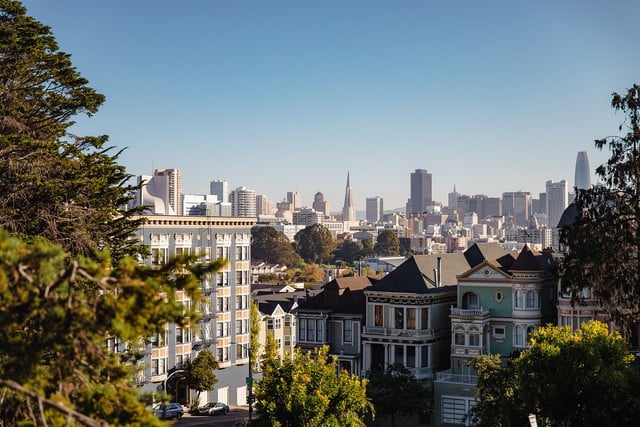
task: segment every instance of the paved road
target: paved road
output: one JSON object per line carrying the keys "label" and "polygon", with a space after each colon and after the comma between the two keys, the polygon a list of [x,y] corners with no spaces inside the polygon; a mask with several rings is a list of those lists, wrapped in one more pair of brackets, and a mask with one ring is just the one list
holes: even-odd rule
{"label": "paved road", "polygon": [[[192,416],[189,414],[185,414],[181,420],[174,422],[174,426],[178,427],[187,426],[212,426],[229,427],[244,426],[243,421],[248,420],[248,408],[244,407],[231,407],[230,411],[227,415],[205,416]],[[253,414],[255,415],[255,409]]]}

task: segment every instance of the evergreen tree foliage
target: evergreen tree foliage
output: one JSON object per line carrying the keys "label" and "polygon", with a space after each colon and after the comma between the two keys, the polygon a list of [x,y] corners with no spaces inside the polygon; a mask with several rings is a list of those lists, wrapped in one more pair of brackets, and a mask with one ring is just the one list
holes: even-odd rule
{"label": "evergreen tree foliage", "polygon": [[637,425],[640,408],[638,373],[629,366],[633,359],[623,338],[616,332],[610,333],[604,323],[593,321],[582,324],[582,329],[572,333],[568,327],[546,326],[532,333],[529,343],[530,347],[512,358],[504,365],[497,356],[483,356],[473,359],[472,366],[479,372],[479,382],[476,390],[478,401],[474,407],[474,420],[481,426],[516,426],[525,425],[529,414],[535,414],[539,425],[562,426],[602,426],[606,425],[627,426]]}
{"label": "evergreen tree foliage", "polygon": [[[164,331],[164,326],[168,321],[184,326],[191,320],[198,320],[198,314],[175,299],[176,291],[181,290],[198,304],[202,299],[200,279],[220,268],[221,264],[191,265],[190,259],[176,259],[158,269],[143,267],[133,258],[125,257],[114,265],[108,252],[99,254],[98,258],[71,257],[59,247],[41,238],[26,243],[0,230],[0,361],[0,393],[3,399],[0,408],[0,425],[45,425],[66,425],[68,411],[96,420],[105,420],[112,425],[153,425],[157,422],[138,399],[137,387],[132,383],[141,349],[146,343],[138,340]],[[107,351],[106,339],[117,336],[121,343],[130,343],[129,351],[123,354]],[[64,412],[53,404],[63,406]],[[46,402],[42,408],[38,402]]]}
{"label": "evergreen tree foliage", "polygon": [[572,295],[574,303],[580,304],[583,289],[588,289],[600,302],[632,345],[638,346],[638,328],[640,323],[640,87],[636,83],[624,95],[614,93],[611,104],[614,110],[623,114],[625,118],[618,130],[622,135],[605,137],[594,142],[599,151],[607,147],[612,155],[607,162],[597,168],[596,172],[602,183],[585,190],[577,190],[575,202],[577,214],[575,222],[562,228],[560,234],[561,243],[567,247],[567,253],[563,264],[562,284]]}
{"label": "evergreen tree foliage", "polygon": [[258,418],[253,424],[264,426],[293,427],[311,427],[364,426],[363,417],[372,412],[372,407],[366,396],[367,379],[362,379],[343,370],[338,373],[336,359],[328,357],[328,347],[324,346],[306,354],[297,348],[292,357],[279,358],[274,352],[268,353],[263,363],[263,378],[258,382],[256,391]]}
{"label": "evergreen tree foliage", "polygon": [[113,147],[106,146],[108,136],[77,136],[68,132],[78,114],[93,115],[104,101],[104,97],[88,86],[88,82],[74,68],[68,54],[61,52],[50,29],[26,14],[26,10],[18,1],[0,0],[0,171],[0,228],[27,236],[41,236],[59,244],[71,254],[91,256],[108,247],[114,259],[140,251],[141,247],[130,237],[140,224],[140,220],[133,217],[140,211],[125,209],[135,187],[126,184],[130,177],[117,161],[120,151],[113,152]]}
{"label": "evergreen tree foliage", "polygon": [[294,248],[306,263],[324,263],[330,261],[332,252],[334,248],[334,241],[331,233],[327,228],[320,224],[314,224],[299,231],[294,238]]}

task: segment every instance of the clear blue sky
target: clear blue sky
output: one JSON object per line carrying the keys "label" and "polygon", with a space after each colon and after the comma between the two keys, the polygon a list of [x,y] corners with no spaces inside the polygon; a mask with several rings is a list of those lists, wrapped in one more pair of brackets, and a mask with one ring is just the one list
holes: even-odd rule
{"label": "clear blue sky", "polygon": [[636,0],[570,1],[356,1],[108,0],[25,0],[29,14],[52,28],[62,50],[71,54],[74,65],[108,101],[92,119],[79,119],[74,131],[79,134],[109,134],[111,145],[127,148],[120,160],[132,175],[150,174],[154,168],[181,168],[184,192],[206,194],[212,179],[227,179],[231,187],[246,186],[278,202],[290,191],[299,191],[304,205],[311,205],[315,192],[322,191],[334,211],[341,209],[348,170],[357,210],[364,210],[366,196],[383,196],[385,209],[403,207],[409,195],[409,174],[418,167],[432,172],[434,197],[444,202],[455,184],[459,193],[498,196],[505,191],[543,192],[546,180],[567,180],[572,187],[576,152],[588,150],[592,170],[607,159],[608,153],[595,151],[592,140],[616,133],[623,116],[610,109],[611,92],[622,92],[640,80],[637,19],[640,5]]}

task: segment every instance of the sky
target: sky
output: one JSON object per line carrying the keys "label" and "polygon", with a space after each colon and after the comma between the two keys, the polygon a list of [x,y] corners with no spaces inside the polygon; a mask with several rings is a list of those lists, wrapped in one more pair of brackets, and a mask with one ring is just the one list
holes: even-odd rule
{"label": "sky", "polygon": [[356,209],[365,210],[365,197],[382,196],[385,209],[404,208],[410,193],[410,172],[425,168],[432,174],[434,199],[446,203],[448,192],[496,197],[507,191],[530,191],[535,198],[545,190],[545,182],[565,180],[573,188],[576,153],[587,150],[591,169],[606,161],[610,153],[594,149],[594,139],[616,134],[624,116],[610,108],[612,92],[622,93],[640,80],[637,19],[640,5],[636,0],[523,1],[335,0],[312,1],[246,0],[109,0],[24,0],[28,14],[50,27],[63,52],[70,53],[74,66],[107,101],[92,118],[78,117],[72,131],[80,135],[108,134],[111,146],[126,148],[119,160],[131,175],[150,175],[155,168],[180,168],[184,193],[208,194],[210,180],[227,179],[231,188],[245,186],[277,203],[291,190],[300,193],[303,205],[311,206],[315,192],[322,192],[334,212],[342,209],[348,172]]}

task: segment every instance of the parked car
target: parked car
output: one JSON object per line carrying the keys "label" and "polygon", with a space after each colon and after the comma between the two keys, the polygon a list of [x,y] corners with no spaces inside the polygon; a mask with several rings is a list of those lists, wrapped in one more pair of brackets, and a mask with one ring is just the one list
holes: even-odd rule
{"label": "parked car", "polygon": [[229,412],[229,406],[222,402],[211,402],[199,408],[192,412],[193,415],[214,415],[219,414],[224,415]]}
{"label": "parked car", "polygon": [[173,402],[174,403],[162,404],[158,404],[153,407],[153,412],[156,417],[160,419],[164,419],[173,418],[181,419],[184,413],[184,410],[181,404]]}

